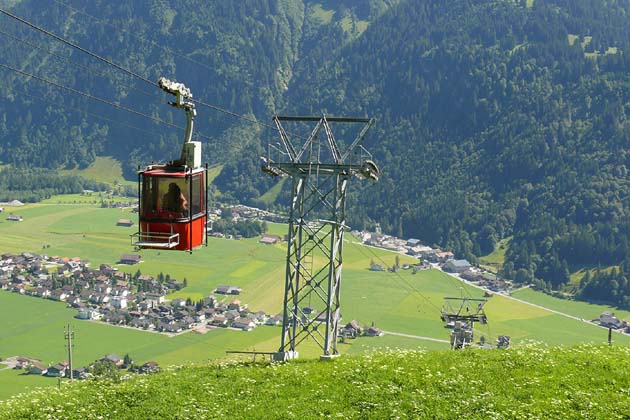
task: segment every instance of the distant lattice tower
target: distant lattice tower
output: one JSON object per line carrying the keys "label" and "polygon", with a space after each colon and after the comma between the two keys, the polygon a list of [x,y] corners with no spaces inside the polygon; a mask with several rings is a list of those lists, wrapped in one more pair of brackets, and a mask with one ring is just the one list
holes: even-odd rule
{"label": "distant lattice tower", "polygon": [[[273,176],[289,176],[292,181],[292,199],[290,204],[287,254],[281,344],[275,359],[282,360],[297,358],[297,346],[307,339],[314,341],[323,351],[322,359],[338,356],[337,337],[340,318],[340,289],[342,273],[342,263],[343,237],[346,226],[346,196],[348,180],[355,176],[374,180],[378,180],[379,170],[361,144],[374,119],[362,118],[299,117],[275,116],[274,120],[280,135],[281,143],[270,144],[267,158],[263,158],[262,171]],[[349,131],[361,124],[353,141],[344,143],[336,141],[331,128],[332,124],[343,124]],[[314,125],[308,136],[299,137],[288,133],[283,126],[283,122],[299,129],[298,124]]]}

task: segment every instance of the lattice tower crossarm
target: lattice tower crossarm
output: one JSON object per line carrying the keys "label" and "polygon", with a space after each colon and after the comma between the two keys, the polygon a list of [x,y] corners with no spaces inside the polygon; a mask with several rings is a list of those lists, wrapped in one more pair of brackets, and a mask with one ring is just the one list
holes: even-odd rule
{"label": "lattice tower crossarm", "polygon": [[[362,156],[358,162],[346,162],[347,157],[356,158],[357,154],[351,153],[353,148],[359,148],[363,137],[367,131],[365,127],[345,151],[337,143],[328,122],[348,122],[374,124],[372,119],[333,119],[309,117],[275,117],[282,140],[281,159],[264,158],[263,171],[272,175],[284,175],[292,178],[292,199],[290,204],[282,332],[278,359],[296,358],[298,346],[305,340],[310,339],[323,350],[322,358],[338,356],[337,339],[341,317],[340,292],[343,261],[343,238],[346,227],[346,197],[348,181],[355,175],[361,175],[366,178],[378,179],[378,169],[371,159]],[[292,144],[280,121],[310,121],[318,123],[302,146]],[[325,133],[326,141],[319,142],[318,138],[321,128]],[[322,148],[327,152],[331,162],[324,162]]]}

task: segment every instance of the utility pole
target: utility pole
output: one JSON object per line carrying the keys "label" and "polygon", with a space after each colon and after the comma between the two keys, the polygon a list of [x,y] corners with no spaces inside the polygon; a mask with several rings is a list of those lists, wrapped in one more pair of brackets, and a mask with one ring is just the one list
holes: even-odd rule
{"label": "utility pole", "polygon": [[[272,176],[286,176],[292,179],[292,199],[290,204],[284,299],[281,344],[279,350],[275,355],[275,360],[288,360],[298,358],[297,346],[306,339],[312,339],[323,351],[322,359],[328,359],[338,356],[337,345],[338,325],[341,318],[340,303],[340,293],[342,262],[343,232],[347,229],[345,207],[348,181],[354,176],[374,180],[378,180],[379,170],[372,160],[371,156],[361,144],[365,135],[376,120],[369,118],[299,117],[288,116],[274,116],[275,121],[282,143],[270,144],[267,158],[263,157],[262,171]],[[356,124],[344,132],[345,136],[358,123],[361,127],[354,140],[343,143],[336,140],[331,129],[331,124]],[[283,123],[290,124],[314,125],[309,136],[299,137],[284,130]]]}
{"label": "utility pole", "polygon": [[67,324],[66,330],[64,332],[64,337],[67,341],[66,345],[68,349],[69,366],[70,376],[70,382],[73,383],[73,356],[72,352],[73,346],[74,333],[70,324]]}

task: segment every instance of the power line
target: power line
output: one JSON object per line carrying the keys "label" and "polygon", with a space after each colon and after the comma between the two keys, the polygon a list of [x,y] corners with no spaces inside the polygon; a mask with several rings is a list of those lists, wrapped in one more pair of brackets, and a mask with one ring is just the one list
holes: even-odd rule
{"label": "power line", "polygon": [[[0,67],[2,67],[13,71],[25,76],[30,77],[35,79],[69,91],[108,105],[152,120],[152,121],[182,130],[184,130],[184,128],[160,119],[151,116],[132,109],[106,100],[61,84],[23,71],[4,64],[0,63]],[[209,140],[215,140],[210,137],[197,133],[197,136],[205,138]]]}
{"label": "power line", "polygon": [[24,92],[16,93],[12,88],[0,83],[0,87],[4,90],[12,91],[16,95],[25,95],[40,101],[48,103],[57,107],[61,106],[62,107],[76,112],[81,113],[113,123],[156,136],[160,136],[160,133],[154,132],[141,128],[132,125],[121,121],[108,118],[101,115],[95,114],[85,110],[57,102],[51,101],[36,95],[31,94]]}
{"label": "power line", "polygon": [[[107,59],[57,35],[43,28],[0,8],[0,12],[11,18],[16,20],[61,42],[95,58],[128,74],[152,86],[157,87],[157,83],[153,82],[147,78]],[[275,126],[261,122],[254,118],[228,110],[199,100],[191,99],[191,101],[198,104],[233,117],[247,121],[263,127],[269,128],[275,131],[279,130]],[[306,137],[294,135],[292,136],[304,139]]]}
{"label": "power line", "polygon": [[[410,282],[405,279],[396,271],[391,270],[395,275],[413,291],[414,291],[427,302],[437,310],[440,311],[441,309],[433,303],[430,299],[425,296]],[[376,258],[389,269],[390,268],[383,258],[382,258],[372,250],[369,246],[359,245],[359,250],[364,256],[368,256],[363,251],[363,249],[366,249],[373,255],[371,256]]]}
{"label": "power line", "polygon": [[86,49],[55,34],[49,31],[13,14],[1,8],[0,7],[0,12],[11,18],[16,20],[63,43],[105,63],[143,81],[154,87],[158,87],[157,83],[152,81],[130,70],[102,57],[101,56]]}
{"label": "power line", "polygon": [[53,56],[70,63],[83,69],[89,73],[94,75],[100,77],[104,78],[114,83],[129,89],[135,90],[145,95],[151,97],[155,96],[143,90],[123,83],[114,79],[111,79],[107,76],[101,73],[96,72],[90,68],[74,60],[69,57],[59,54],[40,46],[36,44],[25,40],[1,30],[0,29],[0,34],[15,40],[47,54]]}

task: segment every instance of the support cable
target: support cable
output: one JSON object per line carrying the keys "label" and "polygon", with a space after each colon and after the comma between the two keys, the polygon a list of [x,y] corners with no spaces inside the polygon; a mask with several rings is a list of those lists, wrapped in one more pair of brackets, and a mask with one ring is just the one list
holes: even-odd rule
{"label": "support cable", "polygon": [[120,70],[132,76],[137,78],[154,87],[158,87],[158,84],[138,74],[103,57],[57,35],[24,19],[17,16],[1,8],[0,7],[0,12],[11,18],[16,20],[36,30],[86,54]]}
{"label": "support cable", "polygon": [[161,134],[156,132],[150,131],[121,121],[108,118],[98,114],[92,113],[83,109],[78,108],[52,101],[39,96],[30,94],[25,92],[15,92],[12,88],[7,86],[0,82],[0,87],[5,91],[11,91],[14,95],[18,96],[22,96],[24,95],[40,101],[48,103],[56,107],[60,106],[69,110],[74,111],[78,113],[83,113],[87,115],[107,121],[111,123],[115,124],[129,128],[149,134],[156,136],[160,136]]}
{"label": "support cable", "polygon": [[[154,87],[158,87],[158,84],[135,72],[82,47],[35,24],[15,15],[4,9],[0,8],[1,13],[40,32],[57,40],[90,56],[98,60],[140,80]],[[254,118],[225,109],[218,106],[207,103],[200,100],[191,99],[191,101],[198,104],[233,117],[247,121],[262,127],[271,128],[277,131],[278,129],[271,125],[261,122]],[[294,137],[303,138],[305,137],[293,135]]]}
{"label": "support cable", "polygon": [[[410,290],[414,292],[421,297],[434,308],[439,311],[442,310],[432,302],[429,298],[425,296],[410,282],[402,277],[397,271],[392,271],[401,281],[407,285]],[[360,251],[364,256],[372,258],[373,257],[377,258],[386,268],[390,268],[383,258],[377,254],[368,246],[360,244],[359,247]],[[366,249],[370,252],[371,256],[366,254],[362,249]]]}
{"label": "support cable", "polygon": [[[49,84],[69,91],[99,102],[104,103],[115,108],[147,118],[157,123],[165,125],[182,130],[185,130],[185,128],[168,122],[163,120],[140,112],[135,110],[106,100],[61,84],[23,71],[2,63],[0,63],[0,67],[2,67],[20,74]],[[197,133],[197,136],[205,138],[209,140],[215,140],[210,137]]]}
{"label": "support cable", "polygon": [[110,78],[110,77],[95,71],[88,67],[73,60],[69,57],[59,54],[38,45],[1,30],[0,29],[0,34],[24,44],[28,46],[65,61],[85,70],[87,72],[97,77],[101,77],[126,88],[137,91],[147,96],[152,97],[156,96],[143,90],[123,83]]}

